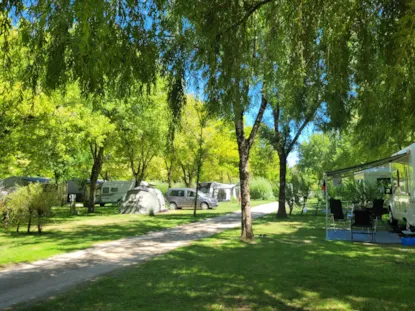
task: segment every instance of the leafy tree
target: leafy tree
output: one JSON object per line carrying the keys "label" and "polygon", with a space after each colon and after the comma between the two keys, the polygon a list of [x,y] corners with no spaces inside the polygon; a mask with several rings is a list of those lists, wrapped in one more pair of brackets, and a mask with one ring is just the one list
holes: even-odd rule
{"label": "leafy tree", "polygon": [[[110,90],[124,96],[130,88],[139,82],[143,84],[150,84],[155,81],[157,68],[158,48],[154,39],[157,28],[158,12],[155,2],[126,2],[94,0],[87,2],[79,0],[71,1],[59,1],[51,5],[47,0],[38,2],[18,0],[0,2],[0,27],[6,36],[13,28],[11,18],[17,21],[22,38],[22,42],[29,52],[31,57],[29,62],[22,67],[28,73],[25,80],[35,90],[39,84],[45,89],[65,88],[69,81],[78,82],[82,93],[89,94],[102,95]],[[6,59],[12,61],[9,56],[10,44],[9,37],[5,36],[1,46],[6,52]]]}
{"label": "leafy tree", "polygon": [[36,217],[38,233],[42,232],[43,223],[42,222],[43,218],[49,216],[51,207],[58,203],[58,196],[56,191],[56,187],[52,186],[46,187],[44,185],[37,183],[33,183],[19,188],[5,198],[4,206],[5,208],[4,212],[6,216],[5,221],[6,219],[5,227],[6,231],[11,224],[15,225],[18,233],[21,223],[27,223],[27,233],[30,233],[31,228],[34,217]]}
{"label": "leafy tree", "polygon": [[120,153],[130,166],[132,174],[135,180],[135,186],[139,186],[142,180],[146,178],[148,173],[148,169],[155,156],[160,155],[163,149],[167,134],[167,117],[165,112],[167,107],[166,99],[161,90],[157,93],[150,97],[145,96],[133,97],[128,99],[127,104],[123,106],[117,118],[117,135],[119,135],[120,141],[119,147]]}
{"label": "leafy tree", "polygon": [[241,221],[242,227],[241,240],[253,240],[253,236],[249,191],[249,172],[248,168],[249,154],[267,103],[265,99],[259,99],[259,109],[251,131],[246,137],[244,127],[244,114],[252,107],[254,102],[250,91],[258,85],[255,80],[256,60],[254,53],[255,45],[255,33],[249,29],[238,26],[247,20],[254,5],[250,2],[246,4],[238,3],[231,5],[225,1],[204,2],[194,1],[179,1],[172,3],[166,2],[166,10],[172,12],[172,16],[177,16],[180,21],[185,20],[185,36],[188,45],[192,47],[193,53],[191,54],[193,62],[192,67],[206,82],[206,102],[213,112],[232,121],[235,127],[239,157],[239,173],[241,188]]}
{"label": "leafy tree", "polygon": [[270,181],[279,179],[279,161],[278,156],[273,148],[266,139],[261,138],[256,140],[252,149],[250,163],[250,168],[253,176],[258,177],[263,177]]}

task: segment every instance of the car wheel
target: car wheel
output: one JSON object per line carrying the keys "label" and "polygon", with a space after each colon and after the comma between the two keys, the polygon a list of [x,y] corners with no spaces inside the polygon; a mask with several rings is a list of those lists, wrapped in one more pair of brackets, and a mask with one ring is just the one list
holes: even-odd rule
{"label": "car wheel", "polygon": [[202,202],[200,206],[202,210],[206,210],[210,207],[209,206],[206,202]]}
{"label": "car wheel", "polygon": [[175,210],[177,209],[177,204],[173,202],[170,202],[170,209]]}

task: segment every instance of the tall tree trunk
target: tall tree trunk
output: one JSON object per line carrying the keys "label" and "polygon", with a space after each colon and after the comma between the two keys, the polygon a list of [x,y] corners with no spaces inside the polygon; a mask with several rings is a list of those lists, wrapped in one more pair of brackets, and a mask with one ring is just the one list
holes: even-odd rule
{"label": "tall tree trunk", "polygon": [[169,166],[166,160],[167,175],[168,187],[169,188],[173,187],[172,186],[172,166],[173,168],[172,161]]}
{"label": "tall tree trunk", "polygon": [[241,150],[240,155],[239,167],[240,179],[240,184],[241,206],[241,227],[242,231],[241,235],[241,239],[245,241],[249,241],[254,239],[254,235],[252,225],[252,219],[250,205],[250,198],[249,175],[248,166],[249,152]]}
{"label": "tall tree trunk", "polygon": [[238,147],[239,159],[240,192],[241,202],[241,240],[246,241],[250,241],[254,239],[254,236],[252,226],[252,221],[250,205],[249,173],[248,168],[250,150],[252,146],[263,116],[265,109],[268,104],[265,98],[262,97],[261,105],[258,111],[258,113],[248,138],[245,137],[244,124],[244,107],[238,103],[234,103],[233,107],[235,116],[234,122]]}
{"label": "tall tree trunk", "polygon": [[95,204],[96,186],[102,167],[104,155],[104,147],[102,146],[103,147],[98,147],[98,151],[94,157],[94,163],[91,171],[90,182],[90,190],[88,204],[88,213],[94,213]]}
{"label": "tall tree trunk", "polygon": [[279,187],[280,185],[279,194],[279,205],[277,214],[277,218],[287,218],[286,207],[285,209],[286,197],[285,193],[286,189],[286,175],[287,161],[287,157],[284,153],[280,152],[277,154],[279,155],[280,167],[280,180]]}
{"label": "tall tree trunk", "polygon": [[202,167],[203,157],[203,132],[204,124],[205,124],[202,117],[201,116],[199,120],[200,122],[200,127],[201,125],[200,133],[198,151],[197,158],[197,162],[196,183],[196,189],[194,206],[194,210],[193,215],[196,216],[196,213],[198,200],[199,194],[198,196],[199,188],[200,176]]}
{"label": "tall tree trunk", "polygon": [[198,165],[197,171],[196,182],[196,189],[195,198],[194,207],[193,216],[196,216],[198,197],[200,196],[198,195],[199,189],[199,185],[200,177],[201,165]]}

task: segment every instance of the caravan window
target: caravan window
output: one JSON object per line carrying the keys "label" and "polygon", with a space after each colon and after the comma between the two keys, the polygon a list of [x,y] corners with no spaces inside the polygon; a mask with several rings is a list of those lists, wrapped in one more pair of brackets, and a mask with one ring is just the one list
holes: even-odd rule
{"label": "caravan window", "polygon": [[118,192],[118,188],[111,188],[111,192]]}
{"label": "caravan window", "polygon": [[102,190],[103,195],[104,194],[108,194],[109,192],[109,188],[108,187],[104,187]]}
{"label": "caravan window", "polygon": [[402,194],[409,194],[410,190],[409,188],[412,186],[412,180],[410,172],[411,167],[407,164],[401,163],[394,163],[393,166],[394,170],[393,175],[395,182],[396,180],[396,185],[399,189]]}

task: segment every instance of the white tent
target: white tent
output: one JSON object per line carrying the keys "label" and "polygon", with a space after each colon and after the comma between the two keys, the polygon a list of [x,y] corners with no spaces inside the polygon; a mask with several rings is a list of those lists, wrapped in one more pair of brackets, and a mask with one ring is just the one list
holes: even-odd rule
{"label": "white tent", "polygon": [[128,191],[124,197],[120,207],[120,214],[136,213],[145,214],[157,213],[166,210],[166,207],[164,197],[160,190],[153,188],[144,186],[140,186],[135,188]]}

